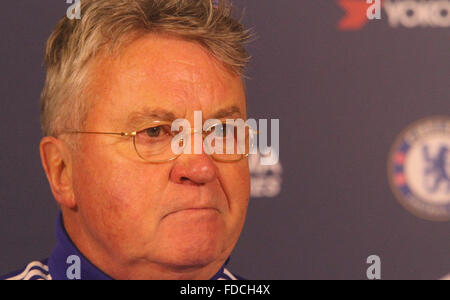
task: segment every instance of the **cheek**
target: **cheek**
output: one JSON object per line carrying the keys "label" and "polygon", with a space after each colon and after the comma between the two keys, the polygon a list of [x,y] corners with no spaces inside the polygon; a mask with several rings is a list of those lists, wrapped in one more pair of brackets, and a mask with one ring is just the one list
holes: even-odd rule
{"label": "cheek", "polygon": [[114,235],[122,237],[126,236],[141,235],[151,232],[156,225],[160,211],[159,207],[160,197],[167,185],[167,176],[163,175],[169,172],[160,166],[157,172],[150,166],[140,163],[140,164],[115,157],[109,159],[105,155],[96,158],[83,160],[74,172],[74,188],[80,212],[91,227],[97,228],[99,232],[110,229],[107,233],[109,238],[113,238]]}
{"label": "cheek", "polygon": [[227,244],[234,247],[239,237],[244,225],[250,196],[250,173],[247,159],[235,164],[225,164],[220,167],[220,180],[223,188],[227,196],[229,208],[228,215],[228,221],[226,225],[227,237]]}
{"label": "cheek", "polygon": [[220,169],[220,179],[225,192],[228,198],[229,204],[230,213],[237,218],[241,218],[245,217],[246,212],[249,198],[250,194],[250,173],[247,159],[242,161],[234,164],[225,164],[219,167]]}

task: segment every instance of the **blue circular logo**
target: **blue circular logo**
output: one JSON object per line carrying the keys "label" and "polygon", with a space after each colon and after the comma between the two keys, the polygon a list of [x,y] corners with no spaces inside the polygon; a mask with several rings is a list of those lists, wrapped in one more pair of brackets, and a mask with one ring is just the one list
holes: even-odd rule
{"label": "blue circular logo", "polygon": [[391,187],[396,197],[402,205],[414,214],[425,219],[435,221],[450,221],[450,117],[444,116],[426,118],[415,123],[401,133],[392,147],[388,161],[388,174]]}

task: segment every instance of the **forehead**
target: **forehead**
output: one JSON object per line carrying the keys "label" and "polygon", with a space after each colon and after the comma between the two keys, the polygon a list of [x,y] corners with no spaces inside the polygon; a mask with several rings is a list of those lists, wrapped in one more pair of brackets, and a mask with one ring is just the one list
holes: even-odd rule
{"label": "forehead", "polygon": [[136,40],[114,56],[104,54],[93,64],[89,89],[93,106],[91,110],[98,122],[104,119],[119,121],[128,115],[141,111],[167,111],[172,113],[178,118],[190,118],[194,110],[202,110],[205,118],[216,112],[231,107],[238,107],[245,115],[245,95],[242,81],[240,76],[230,72],[204,48],[197,43],[174,37],[151,34]]}

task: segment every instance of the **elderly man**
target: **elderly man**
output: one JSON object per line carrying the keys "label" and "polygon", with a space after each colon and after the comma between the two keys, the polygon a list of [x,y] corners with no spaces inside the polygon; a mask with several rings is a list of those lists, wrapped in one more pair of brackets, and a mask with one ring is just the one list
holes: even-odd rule
{"label": "elderly man", "polygon": [[[224,120],[246,119],[246,101],[242,73],[249,59],[244,46],[250,35],[231,15],[231,6],[224,1],[199,0],[82,0],[81,19],[62,18],[48,41],[45,56],[47,76],[41,99],[41,116],[44,135],[40,145],[41,159],[53,194],[62,212],[57,224],[57,245],[48,260],[32,262],[24,269],[8,275],[3,279],[194,279],[238,279],[225,266],[244,225],[249,198],[249,178],[248,153],[174,153],[171,125],[176,119],[184,119],[193,124],[195,112],[202,112],[203,119]],[[227,127],[221,123],[208,128],[210,133]],[[188,136],[205,136],[204,132],[188,131]],[[192,141],[185,135],[180,141],[185,144]]]}

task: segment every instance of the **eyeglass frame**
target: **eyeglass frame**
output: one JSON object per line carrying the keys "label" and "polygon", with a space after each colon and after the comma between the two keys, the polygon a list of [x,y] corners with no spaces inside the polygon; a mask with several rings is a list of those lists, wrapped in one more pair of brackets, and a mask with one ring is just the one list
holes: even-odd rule
{"label": "eyeglass frame", "polygon": [[[184,153],[176,154],[167,160],[153,161],[144,158],[139,152],[137,148],[136,142],[136,138],[137,134],[152,127],[148,127],[141,130],[130,132],[109,132],[87,131],[65,131],[60,134],[82,134],[105,135],[113,135],[132,138],[133,146],[135,151],[139,158],[148,163],[157,164],[167,163],[176,159]],[[219,159],[212,154],[209,155],[216,161],[220,162],[229,163],[233,163],[238,162],[245,158],[249,157],[250,151],[250,146],[249,148],[249,153],[241,154],[240,158],[236,160],[223,160]],[[202,141],[205,137],[205,136],[211,128],[219,124],[224,124],[224,122],[216,122],[210,126],[205,130],[198,131],[194,128],[190,128],[190,135],[197,133],[202,133]],[[172,122],[157,121],[153,121],[152,124],[168,125]],[[255,130],[250,127],[251,132],[255,134],[259,134],[259,131]],[[184,141],[183,137],[180,141]]]}

